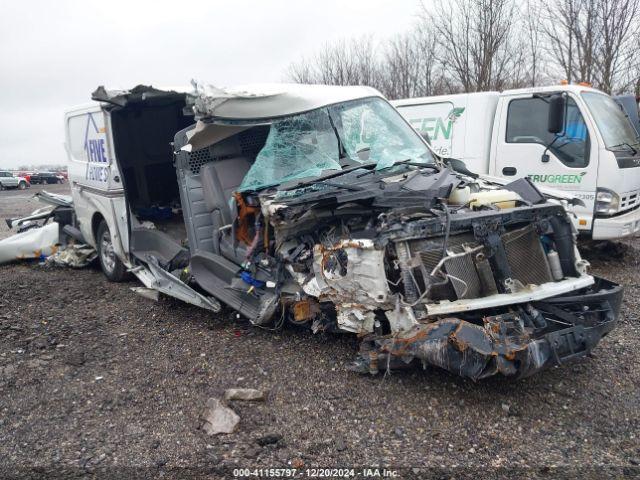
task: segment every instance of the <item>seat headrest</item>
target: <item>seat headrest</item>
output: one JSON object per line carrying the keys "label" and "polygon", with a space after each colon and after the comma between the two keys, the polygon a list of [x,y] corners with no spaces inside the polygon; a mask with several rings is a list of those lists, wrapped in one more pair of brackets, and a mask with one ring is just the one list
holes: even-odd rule
{"label": "seat headrest", "polygon": [[203,166],[200,171],[204,199],[209,210],[213,210],[217,208],[224,208],[221,204],[228,206],[228,202],[232,194],[240,185],[251,167],[249,159],[245,157],[236,157],[228,159],[210,162]]}

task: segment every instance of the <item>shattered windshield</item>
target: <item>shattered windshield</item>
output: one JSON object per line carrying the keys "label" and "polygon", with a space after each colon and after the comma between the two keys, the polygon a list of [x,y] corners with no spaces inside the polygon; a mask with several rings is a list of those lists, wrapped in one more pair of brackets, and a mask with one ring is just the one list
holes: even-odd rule
{"label": "shattered windshield", "polygon": [[338,104],[277,120],[271,123],[266,142],[240,187],[240,191],[256,190],[298,179],[318,177],[325,171],[337,171],[363,164],[375,164],[377,169],[387,168],[399,161],[410,160],[423,163],[432,163],[431,154],[422,140],[406,123],[392,106],[380,98],[368,98]]}

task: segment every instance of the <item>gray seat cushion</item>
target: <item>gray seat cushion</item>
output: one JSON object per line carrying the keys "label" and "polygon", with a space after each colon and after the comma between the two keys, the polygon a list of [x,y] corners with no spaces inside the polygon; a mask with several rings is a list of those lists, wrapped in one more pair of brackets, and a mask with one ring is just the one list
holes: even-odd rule
{"label": "gray seat cushion", "polygon": [[212,236],[214,253],[221,255],[237,263],[241,262],[246,253],[244,246],[237,245],[233,237],[231,229],[220,230],[221,228],[232,224],[236,216],[236,212],[231,212],[230,203],[233,194],[238,188],[252,165],[246,157],[234,157],[228,159],[210,162],[203,166],[200,171],[201,181],[203,189],[203,195],[206,206],[211,215],[213,232]]}
{"label": "gray seat cushion", "polygon": [[242,157],[236,157],[228,159],[221,160],[208,163],[202,167],[200,171],[204,200],[210,213],[219,210],[222,223],[218,228],[232,223],[234,216],[230,210],[229,205],[233,192],[235,192],[248,172],[251,166],[249,159]]}

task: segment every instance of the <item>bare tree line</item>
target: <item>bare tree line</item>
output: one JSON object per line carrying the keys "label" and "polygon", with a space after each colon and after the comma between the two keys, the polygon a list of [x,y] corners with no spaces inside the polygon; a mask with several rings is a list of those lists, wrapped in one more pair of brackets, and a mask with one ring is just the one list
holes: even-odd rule
{"label": "bare tree line", "polygon": [[372,37],[346,39],[336,43],[325,45],[322,50],[291,64],[287,73],[290,79],[297,82],[348,85],[369,85],[377,88],[390,98],[397,98],[504,89],[555,83],[563,79],[573,83],[586,82],[609,93],[632,91],[640,95],[640,64],[635,53],[640,46],[640,0],[457,0],[433,0],[422,3],[415,26],[409,32],[378,42]]}

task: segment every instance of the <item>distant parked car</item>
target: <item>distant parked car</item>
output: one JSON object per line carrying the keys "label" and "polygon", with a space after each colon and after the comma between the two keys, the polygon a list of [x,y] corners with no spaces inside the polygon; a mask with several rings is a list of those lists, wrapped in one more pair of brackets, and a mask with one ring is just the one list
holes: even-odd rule
{"label": "distant parked car", "polygon": [[65,179],[62,175],[56,172],[39,172],[31,175],[30,179],[32,184],[55,184],[64,183]]}
{"label": "distant parked car", "polygon": [[17,188],[23,190],[30,187],[30,183],[23,177],[18,176],[14,176],[11,172],[7,171],[0,171],[0,190],[4,190],[8,188]]}

